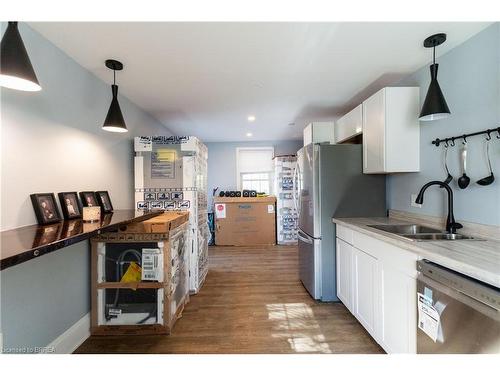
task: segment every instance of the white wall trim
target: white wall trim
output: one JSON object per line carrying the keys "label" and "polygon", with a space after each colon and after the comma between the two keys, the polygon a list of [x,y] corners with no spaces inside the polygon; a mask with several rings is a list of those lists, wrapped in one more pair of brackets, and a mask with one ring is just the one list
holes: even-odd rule
{"label": "white wall trim", "polygon": [[78,348],[90,335],[90,313],[88,313],[84,316],[67,330],[53,341],[46,346],[49,348],[54,348],[53,354],[70,354]]}

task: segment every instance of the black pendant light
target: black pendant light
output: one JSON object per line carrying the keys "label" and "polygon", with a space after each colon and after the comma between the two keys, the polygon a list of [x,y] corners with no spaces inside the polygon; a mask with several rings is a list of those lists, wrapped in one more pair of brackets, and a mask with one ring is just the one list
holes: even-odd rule
{"label": "black pendant light", "polygon": [[446,41],[446,34],[440,33],[441,34],[436,34],[429,37],[424,41],[424,47],[429,48],[433,48],[433,64],[430,66],[431,80],[421,111],[419,119],[421,121],[430,121],[442,119],[447,117],[451,114],[439,84],[437,80],[438,66],[435,61],[435,47],[440,45]]}
{"label": "black pendant light", "polygon": [[102,128],[104,130],[112,132],[127,132],[128,130],[125,123],[119,104],[117,97],[118,91],[118,87],[116,84],[116,70],[123,70],[123,64],[116,60],[106,60],[105,64],[108,68],[113,70],[114,81],[112,87],[112,101]]}
{"label": "black pendant light", "polygon": [[41,87],[39,83],[18,29],[18,22],[9,22],[1,41],[0,62],[0,86],[23,91],[40,91]]}

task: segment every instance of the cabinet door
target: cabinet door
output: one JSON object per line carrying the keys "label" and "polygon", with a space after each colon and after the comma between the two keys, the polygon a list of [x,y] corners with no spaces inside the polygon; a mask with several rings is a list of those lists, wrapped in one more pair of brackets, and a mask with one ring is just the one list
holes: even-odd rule
{"label": "cabinet door", "polygon": [[363,169],[364,173],[380,173],[385,171],[385,91],[383,89],[378,92],[363,102]]}
{"label": "cabinet door", "polygon": [[355,108],[351,111],[336,121],[335,126],[335,138],[337,143],[347,140],[361,133],[362,131],[362,103]]}
{"label": "cabinet door", "polygon": [[352,303],[352,257],[353,247],[341,239],[337,238],[336,255],[337,286],[337,296],[351,312],[353,312]]}
{"label": "cabinet door", "polygon": [[354,314],[364,327],[373,335],[375,331],[374,329],[375,319],[375,310],[376,276],[377,262],[375,258],[353,247],[354,283],[353,293],[354,301]]}
{"label": "cabinet door", "polygon": [[379,342],[388,353],[416,353],[416,328],[416,280],[397,269],[378,263],[378,279],[381,286],[380,293],[380,318],[378,319],[377,336]]}

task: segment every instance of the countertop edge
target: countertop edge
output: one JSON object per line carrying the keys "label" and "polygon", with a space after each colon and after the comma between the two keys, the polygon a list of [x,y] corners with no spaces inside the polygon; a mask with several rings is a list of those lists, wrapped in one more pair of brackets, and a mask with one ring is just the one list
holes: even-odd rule
{"label": "countertop edge", "polygon": [[110,224],[108,226],[96,228],[95,230],[78,234],[68,238],[62,239],[43,245],[31,248],[6,258],[0,259],[0,270],[4,270],[42,256],[72,245],[89,239],[99,233],[109,231],[116,229],[122,225],[126,225],[135,222],[141,222],[160,215],[164,211],[151,211],[140,216],[124,220],[116,223]]}
{"label": "countertop edge", "polygon": [[[369,228],[363,224],[355,224],[345,220],[352,220],[357,218],[332,218],[333,222],[347,227],[374,238],[388,243],[395,246],[414,253],[421,258],[434,262],[470,277],[491,285],[500,289],[500,275],[495,274],[488,271],[466,263],[461,262],[433,252],[419,246],[417,242],[404,240],[395,235],[388,233],[382,233],[378,230]],[[406,221],[401,219],[397,219],[398,222],[405,223]]]}

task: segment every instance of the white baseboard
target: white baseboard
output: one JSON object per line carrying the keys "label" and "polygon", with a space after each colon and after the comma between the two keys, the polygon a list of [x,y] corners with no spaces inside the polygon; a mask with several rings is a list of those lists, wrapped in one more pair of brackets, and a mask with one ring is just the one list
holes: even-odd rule
{"label": "white baseboard", "polygon": [[70,354],[80,346],[90,335],[90,313],[88,313],[84,316],[67,330],[48,345],[46,346],[50,348],[54,348],[53,354]]}

